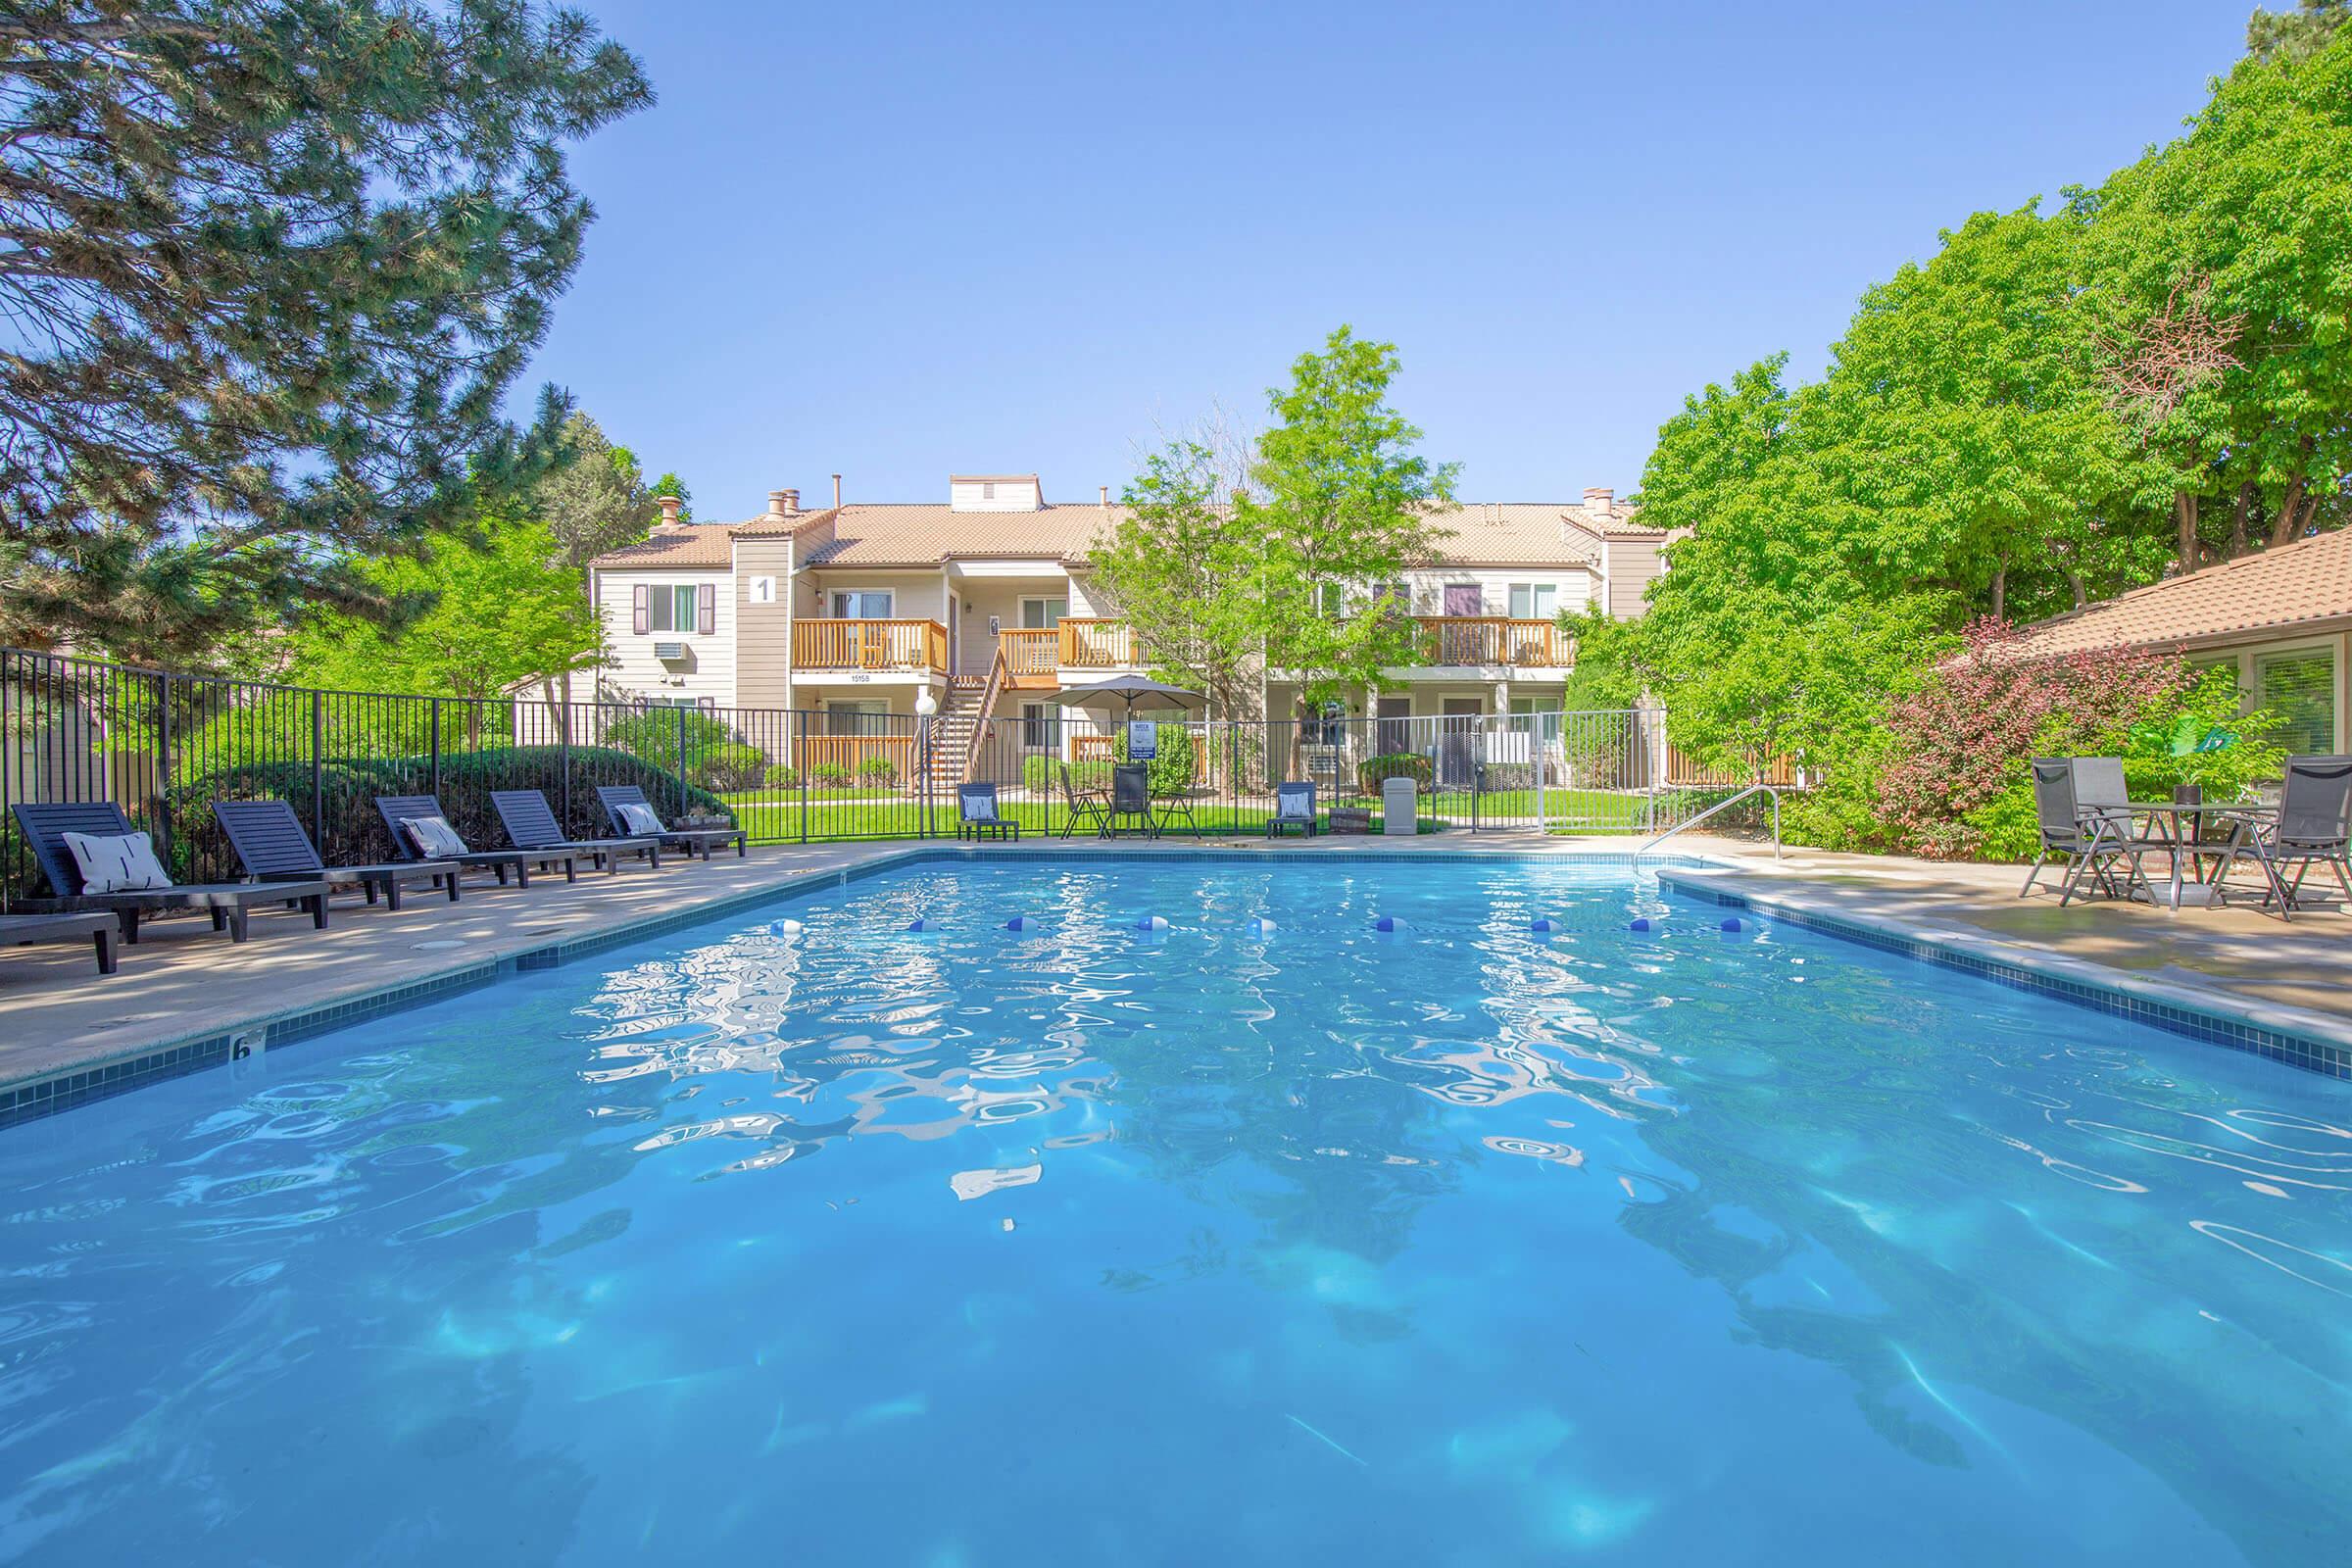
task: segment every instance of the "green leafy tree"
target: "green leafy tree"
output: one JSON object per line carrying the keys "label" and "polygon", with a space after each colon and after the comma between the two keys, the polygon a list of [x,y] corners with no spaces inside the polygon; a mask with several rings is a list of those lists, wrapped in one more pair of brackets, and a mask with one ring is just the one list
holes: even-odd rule
{"label": "green leafy tree", "polygon": [[1434,520],[1435,508],[1450,501],[1458,464],[1435,464],[1414,450],[1423,433],[1388,405],[1387,393],[1401,365],[1394,345],[1358,339],[1345,324],[1330,334],[1320,353],[1303,354],[1294,363],[1292,384],[1268,391],[1274,423],[1259,439],[1249,490],[1235,499],[1236,520],[1254,535],[1262,560],[1262,598],[1267,662],[1297,678],[1303,710],[1348,691],[1377,685],[1384,667],[1421,662],[1420,628],[1381,592],[1382,586],[1428,563],[1447,532]]}
{"label": "green leafy tree", "polygon": [[386,0],[22,0],[0,11],[0,300],[13,327],[0,370],[0,637],[45,645],[68,639],[154,660],[202,654],[234,629],[311,602],[380,612],[385,606],[361,561],[463,524],[533,482],[555,457],[564,404],[549,390],[527,434],[505,421],[500,409],[573,270],[591,211],[565,177],[564,143],[652,101],[636,62],[578,13],[503,0],[427,8]]}
{"label": "green leafy tree", "polygon": [[1140,660],[1157,678],[1202,691],[1216,716],[1238,716],[1254,710],[1255,667],[1265,635],[1259,540],[1232,505],[1229,467],[1209,440],[1187,436],[1146,456],[1143,470],[1123,488],[1120,510],[1106,536],[1090,551],[1090,568],[1109,605],[1132,626]]}
{"label": "green leafy tree", "polygon": [[580,593],[577,578],[559,562],[556,544],[545,525],[529,519],[507,519],[435,537],[421,553],[357,563],[355,567],[378,598],[424,604],[424,611],[390,627],[369,616],[328,611],[315,613],[291,635],[294,669],[305,683],[347,689],[488,699],[536,680],[550,696],[559,676],[596,664],[604,643],[600,615]]}
{"label": "green leafy tree", "polygon": [[2246,48],[2256,59],[2298,59],[2324,49],[2347,21],[2352,21],[2352,0],[2300,0],[2292,12],[2254,11],[2247,21]]}

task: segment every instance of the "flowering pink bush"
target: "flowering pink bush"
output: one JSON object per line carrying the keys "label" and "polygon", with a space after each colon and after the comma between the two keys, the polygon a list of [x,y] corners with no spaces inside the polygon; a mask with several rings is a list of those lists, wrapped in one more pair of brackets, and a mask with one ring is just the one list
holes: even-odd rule
{"label": "flowering pink bush", "polygon": [[2025,764],[2035,756],[2123,756],[2134,749],[2134,733],[2176,715],[2200,691],[2197,676],[2179,656],[2111,649],[2028,661],[2018,658],[2019,635],[2005,623],[1985,617],[1965,628],[1963,652],[1936,668],[1919,691],[1888,710],[1890,759],[1879,778],[1878,816],[1900,850],[1931,858],[2014,857],[2031,849],[2015,841],[2032,830],[2031,788]]}

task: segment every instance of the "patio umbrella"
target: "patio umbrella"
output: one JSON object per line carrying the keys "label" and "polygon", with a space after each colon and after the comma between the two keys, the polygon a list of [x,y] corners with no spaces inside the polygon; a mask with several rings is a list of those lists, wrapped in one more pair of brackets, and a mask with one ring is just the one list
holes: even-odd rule
{"label": "patio umbrella", "polygon": [[1121,675],[1081,687],[1069,688],[1054,694],[1053,701],[1070,707],[1097,709],[1108,715],[1116,712],[1117,716],[1132,716],[1138,701],[1150,701],[1155,706],[1189,711],[1205,709],[1206,698],[1199,692],[1162,683],[1140,675]]}

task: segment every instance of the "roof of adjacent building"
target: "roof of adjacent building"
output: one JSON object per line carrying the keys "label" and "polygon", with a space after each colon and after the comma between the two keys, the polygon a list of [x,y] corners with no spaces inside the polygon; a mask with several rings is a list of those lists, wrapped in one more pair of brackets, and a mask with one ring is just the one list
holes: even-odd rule
{"label": "roof of adjacent building", "polygon": [[[950,560],[1048,560],[1080,565],[1093,542],[1113,523],[1122,509],[1096,504],[1053,505],[1022,511],[958,511],[943,504],[854,504],[784,515],[768,514],[736,524],[688,524],[598,557],[594,564],[603,569],[728,566],[731,559],[730,535],[757,538],[805,533],[819,536],[804,560],[807,565],[836,567],[935,567]],[[1636,521],[1634,509],[1615,503],[1472,503],[1445,510],[1435,519],[1451,534],[1441,545],[1440,560],[1451,564],[1590,564],[1595,553],[1592,543],[1603,537],[1652,535]]]}
{"label": "roof of adjacent building", "polygon": [[2352,622],[2352,529],[2343,529],[2236,559],[2140,588],[2021,628],[2023,657],[2042,657],[2109,647],[2191,645],[2245,641],[2266,631],[2311,628],[2329,622]]}

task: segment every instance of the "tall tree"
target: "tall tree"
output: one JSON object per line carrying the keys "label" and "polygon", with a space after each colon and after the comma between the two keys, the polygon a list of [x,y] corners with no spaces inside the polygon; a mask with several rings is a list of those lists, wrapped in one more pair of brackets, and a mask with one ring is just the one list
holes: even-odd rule
{"label": "tall tree", "polygon": [[[586,412],[573,412],[563,425],[564,460],[541,480],[536,489],[536,508],[556,545],[559,560],[583,579],[590,560],[612,549],[644,538],[658,516],[658,487],[646,484],[638,459],[629,448],[613,445]],[[678,484],[674,475],[664,475],[664,483]]]}
{"label": "tall tree", "polygon": [[590,209],[565,177],[564,143],[652,101],[635,60],[579,14],[507,0],[425,6],[395,0],[8,0],[0,6],[0,305],[13,324],[0,364],[0,636],[37,643],[74,639],[158,659],[201,651],[240,620],[314,599],[357,609],[381,605],[357,557],[410,546],[529,484],[552,459],[564,405],[550,390],[526,434],[499,413],[575,266]]}
{"label": "tall tree", "polygon": [[1331,333],[1322,350],[1295,361],[1291,386],[1268,390],[1274,422],[1259,439],[1249,490],[1235,499],[1237,520],[1260,541],[1267,662],[1298,681],[1299,701],[1307,707],[1379,683],[1384,668],[1421,662],[1420,631],[1383,591],[1406,571],[1429,563],[1447,532],[1434,517],[1438,506],[1450,501],[1458,464],[1435,464],[1414,450],[1423,432],[1386,404],[1387,392],[1401,365],[1394,345],[1358,339],[1346,324]]}
{"label": "tall tree", "polygon": [[1160,678],[1201,690],[1217,716],[1233,717],[1253,710],[1254,671],[1264,638],[1259,541],[1232,507],[1231,466],[1211,441],[1199,434],[1175,439],[1145,457],[1143,469],[1122,491],[1120,513],[1108,531],[1090,551],[1090,567],[1107,602],[1132,626],[1141,659]]}
{"label": "tall tree", "polygon": [[555,681],[600,662],[604,627],[545,525],[527,518],[495,517],[474,528],[436,535],[417,553],[358,563],[353,567],[377,598],[428,607],[388,626],[371,617],[325,610],[314,612],[291,636],[294,672],[306,683],[348,689],[488,698],[536,680],[553,695]]}
{"label": "tall tree", "polygon": [[2254,11],[2247,22],[2246,48],[2256,59],[2298,58],[2320,51],[2352,17],[2352,0],[2297,0],[2294,12]]}

